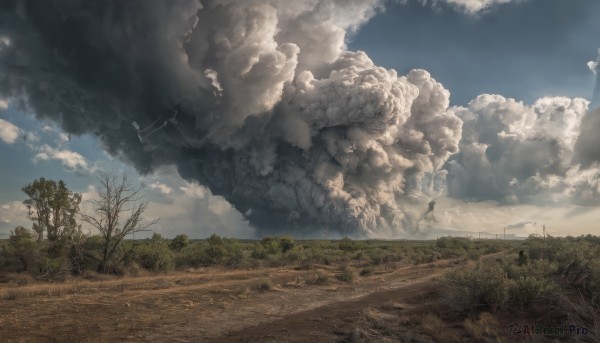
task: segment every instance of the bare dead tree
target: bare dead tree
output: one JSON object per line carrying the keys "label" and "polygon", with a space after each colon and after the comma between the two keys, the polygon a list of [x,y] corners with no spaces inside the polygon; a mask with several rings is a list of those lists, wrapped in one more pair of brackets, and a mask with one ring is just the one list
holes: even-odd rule
{"label": "bare dead tree", "polygon": [[128,174],[124,172],[119,175],[113,173],[101,173],[98,178],[99,186],[97,199],[90,200],[93,206],[93,215],[82,214],[82,219],[93,227],[98,230],[102,239],[102,259],[99,267],[100,271],[107,273],[114,264],[115,256],[123,241],[127,235],[145,231],[151,226],[157,223],[159,218],[148,223],[142,224],[142,216],[149,203],[143,201],[140,193],[143,188],[142,186],[134,187]]}

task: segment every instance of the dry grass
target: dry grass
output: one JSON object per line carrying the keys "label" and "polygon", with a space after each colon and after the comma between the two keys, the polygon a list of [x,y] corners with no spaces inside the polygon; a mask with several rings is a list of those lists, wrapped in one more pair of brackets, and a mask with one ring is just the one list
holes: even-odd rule
{"label": "dry grass", "polygon": [[323,285],[328,284],[330,280],[329,275],[321,271],[317,271],[317,273],[315,273],[312,283],[318,285]]}
{"label": "dry grass", "polygon": [[432,313],[427,313],[422,316],[420,322],[422,330],[428,335],[438,342],[464,342],[464,337],[462,337],[459,331],[453,328],[446,326],[442,320],[436,315]]}
{"label": "dry grass", "polygon": [[478,320],[465,319],[463,326],[472,338],[479,342],[489,343],[494,342],[501,342],[500,336],[498,331],[499,325],[498,321],[488,312],[480,313]]}
{"label": "dry grass", "polygon": [[600,342],[600,315],[597,308],[591,302],[587,301],[580,293],[579,298],[571,299],[563,295],[560,298],[560,303],[563,309],[564,308],[571,323],[578,323],[587,327],[590,331],[587,338],[591,341]]}
{"label": "dry grass", "polygon": [[263,280],[256,285],[257,290],[260,292],[265,292],[269,291],[273,289],[273,286],[270,280],[268,279],[264,279],[266,280]]}
{"label": "dry grass", "polygon": [[[210,275],[211,271],[204,270],[196,272],[180,272],[169,275],[159,276],[154,275],[133,277],[129,276],[124,277],[110,276],[99,274],[93,274],[86,279],[78,278],[69,279],[60,283],[51,283],[29,280],[21,286],[14,282],[10,282],[0,286],[0,299],[11,300],[25,298],[53,296],[60,296],[72,294],[90,294],[98,292],[120,292],[125,291],[166,289],[176,285],[183,285],[194,284],[209,280],[215,283],[214,276]],[[221,273],[223,279],[216,281],[237,280],[242,280],[257,276],[267,276],[270,270],[267,269],[253,272],[241,271],[237,271]]]}

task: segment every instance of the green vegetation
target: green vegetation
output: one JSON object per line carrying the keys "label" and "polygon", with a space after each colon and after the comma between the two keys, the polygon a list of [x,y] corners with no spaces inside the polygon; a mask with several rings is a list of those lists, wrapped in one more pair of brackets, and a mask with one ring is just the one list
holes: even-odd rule
{"label": "green vegetation", "polygon": [[[375,240],[355,241],[348,238],[341,240],[295,240],[289,236],[277,237],[266,237],[261,240],[241,240],[221,237],[215,234],[204,240],[191,240],[185,235],[178,235],[170,241],[155,233],[151,239],[123,240],[114,254],[109,273],[135,275],[141,270],[153,272],[166,272],[176,269],[182,270],[215,266],[230,268],[257,268],[291,266],[307,270],[313,269],[315,265],[345,265],[337,278],[346,282],[352,282],[357,273],[364,277],[372,274],[374,266],[395,264],[414,265],[432,262],[445,256],[466,259],[470,252],[482,250],[491,246],[499,250],[507,249],[516,243],[501,241],[476,242],[458,238],[442,238],[451,245],[440,249],[437,241],[381,241]],[[38,277],[47,273],[51,276],[61,271],[63,279],[66,275],[83,275],[103,270],[103,257],[106,240],[101,235],[81,236],[71,240],[62,253],[51,258],[47,252],[47,241],[37,242],[32,232],[19,226],[8,241],[0,242],[0,270],[8,272],[26,272]],[[359,268],[356,272],[349,265]]]}
{"label": "green vegetation", "polygon": [[341,271],[341,273],[338,277],[339,280],[342,281],[350,283],[353,281],[354,277],[354,273],[352,269],[348,266],[344,266]]}
{"label": "green vegetation", "polygon": [[75,217],[79,211],[79,205],[81,201],[81,195],[74,193],[68,189],[62,180],[58,182],[41,178],[22,188],[22,191],[29,197],[23,202],[29,210],[28,216],[33,222],[33,230],[36,234],[38,243],[42,241],[45,233],[48,241],[55,243],[70,239],[78,228]]}
{"label": "green vegetation", "polygon": [[552,313],[555,321],[562,322],[567,321],[577,323],[590,329],[593,334],[587,337],[592,341],[599,339],[595,334],[600,331],[600,237],[589,235],[588,236],[559,238],[531,236],[514,249],[513,253],[497,258],[483,258],[479,261],[449,272],[437,283],[445,303],[453,309],[462,312],[468,317],[489,311],[493,312],[504,311],[509,312],[518,309],[526,312],[536,308],[546,308],[545,313]]}
{"label": "green vegetation", "polygon": [[[171,239],[167,239],[156,233],[150,239],[132,240],[135,233],[147,231],[157,220],[144,224],[141,219],[147,207],[147,202],[143,201],[141,186],[134,186],[127,174],[99,174],[98,181],[98,196],[91,201],[92,207],[87,214],[79,211],[81,196],[69,190],[64,182],[40,179],[22,188],[28,198],[25,202],[30,209],[29,217],[32,221],[32,229],[16,227],[7,241],[0,241],[0,272],[28,274],[39,280],[59,281],[72,276],[88,276],[94,273],[126,275],[137,275],[142,271],[162,273],[177,269],[182,270],[215,266],[226,268],[257,268],[289,266],[310,270],[317,266],[340,265],[345,266],[335,278],[345,282],[352,282],[357,273],[364,277],[371,275],[376,266],[417,265],[447,258],[477,258],[482,255],[509,248],[514,243],[501,241],[472,241],[467,239],[443,237],[436,241],[398,241],[354,240],[347,238],[340,240],[296,240],[291,236],[265,237],[259,241],[225,238],[215,234],[204,240],[190,240],[186,234],[180,234]],[[328,283],[328,276],[316,274],[315,283]],[[80,222],[88,224],[94,234],[83,234]],[[533,287],[531,279],[519,284],[522,288]],[[596,275],[595,285],[600,283]]]}

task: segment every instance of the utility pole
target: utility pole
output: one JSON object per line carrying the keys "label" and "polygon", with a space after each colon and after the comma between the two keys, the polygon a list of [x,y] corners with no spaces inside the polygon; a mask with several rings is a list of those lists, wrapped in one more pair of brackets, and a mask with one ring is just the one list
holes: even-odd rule
{"label": "utility pole", "polygon": [[504,240],[506,240],[506,227],[504,227]]}
{"label": "utility pole", "polygon": [[543,224],[543,235],[544,241],[546,236],[546,231],[545,224]]}
{"label": "utility pole", "polygon": [[481,231],[477,232],[479,233],[479,240],[481,240]]}

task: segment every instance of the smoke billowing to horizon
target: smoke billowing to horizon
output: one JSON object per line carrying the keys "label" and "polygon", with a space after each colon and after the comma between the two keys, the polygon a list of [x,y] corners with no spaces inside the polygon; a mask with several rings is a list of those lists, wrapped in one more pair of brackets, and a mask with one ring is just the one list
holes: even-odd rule
{"label": "smoke billowing to horizon", "polygon": [[13,1],[0,4],[0,36],[4,45],[0,50],[0,93],[41,118],[50,118],[72,134],[90,133],[98,137],[107,151],[147,173],[162,165],[175,164],[183,178],[199,182],[234,205],[261,234],[286,230],[305,235],[325,227],[353,236],[398,236],[417,233],[417,224],[431,199],[443,194],[469,201],[497,200],[503,203],[571,202],[597,205],[599,197],[598,172],[593,162],[600,156],[588,156],[587,170],[573,163],[579,132],[588,107],[587,100],[558,97],[540,99],[532,106],[496,95],[481,95],[466,107],[450,107],[450,93],[425,70],[413,70],[405,75],[375,65],[365,52],[346,50],[347,37],[384,8],[381,0],[313,0],[309,1],[259,0],[200,1],[194,0],[80,1]]}

